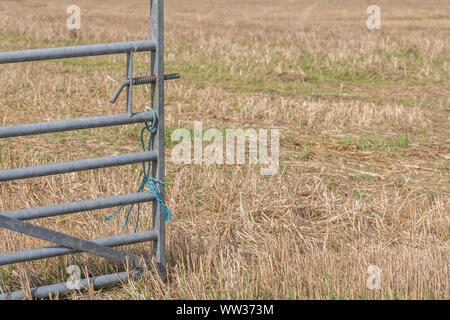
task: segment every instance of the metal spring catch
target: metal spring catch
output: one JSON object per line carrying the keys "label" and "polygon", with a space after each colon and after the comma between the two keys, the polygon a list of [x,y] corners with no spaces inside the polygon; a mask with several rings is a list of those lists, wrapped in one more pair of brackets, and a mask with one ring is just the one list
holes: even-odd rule
{"label": "metal spring catch", "polygon": [[[132,78],[132,85],[139,85],[151,83],[155,83],[156,81],[156,76],[154,75],[152,76],[147,76],[135,78]],[[110,103],[115,103],[118,97],[124,88],[129,86],[130,85],[130,81],[131,80],[127,79],[121,82],[117,88],[110,99]],[[164,75],[164,80],[170,80],[179,79],[180,77],[180,73],[171,73],[173,74],[168,74]]]}

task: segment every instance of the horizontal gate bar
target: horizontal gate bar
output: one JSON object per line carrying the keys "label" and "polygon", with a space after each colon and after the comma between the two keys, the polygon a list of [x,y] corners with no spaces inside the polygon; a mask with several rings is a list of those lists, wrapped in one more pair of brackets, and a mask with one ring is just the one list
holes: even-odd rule
{"label": "horizontal gate bar", "polygon": [[68,162],[57,163],[30,167],[10,169],[0,171],[0,182],[5,181],[36,177],[73,172],[87,170],[103,168],[123,165],[157,160],[157,153],[154,151],[145,151],[147,152],[142,152],[112,156],[103,157],[80,160]]}
{"label": "horizontal gate bar", "polygon": [[[0,265],[4,265],[47,258],[49,258],[81,252],[80,251],[60,245],[52,246],[22,251],[0,254]],[[135,233],[91,240],[92,242],[109,247],[115,247],[157,240],[157,232],[152,230]]]}
{"label": "horizontal gate bar", "polygon": [[[123,282],[128,279],[128,274],[133,279],[142,276],[143,271],[139,269],[128,272],[124,272],[112,274],[89,278],[89,280],[83,279],[79,281],[78,289],[69,289],[66,282],[64,283],[55,284],[31,289],[31,298],[36,299],[40,299],[47,298],[51,296],[54,297],[57,295],[60,297],[76,290],[88,290],[88,285],[92,287],[96,290],[100,288]],[[22,300],[26,298],[26,296],[23,291],[13,291],[15,292],[0,294],[0,300]]]}
{"label": "horizontal gate bar", "polygon": [[150,40],[144,40],[140,41],[122,42],[104,44],[100,44],[77,46],[28,50],[5,52],[0,52],[0,64],[45,60],[92,56],[112,54],[117,54],[131,52],[154,51],[156,47],[156,41]]}
{"label": "horizontal gate bar", "polygon": [[149,112],[140,112],[138,113],[113,115],[65,120],[61,120],[52,122],[45,122],[10,126],[0,127],[0,138],[5,138],[41,134],[74,130],[96,128],[101,127],[148,122],[153,121],[153,113]]}
{"label": "horizontal gate bar", "polygon": [[30,208],[12,211],[2,212],[1,215],[5,215],[12,218],[24,221],[34,219],[49,217],[73,213],[87,211],[116,207],[124,205],[154,201],[155,197],[149,192],[139,192],[130,194],[93,199],[47,206]]}

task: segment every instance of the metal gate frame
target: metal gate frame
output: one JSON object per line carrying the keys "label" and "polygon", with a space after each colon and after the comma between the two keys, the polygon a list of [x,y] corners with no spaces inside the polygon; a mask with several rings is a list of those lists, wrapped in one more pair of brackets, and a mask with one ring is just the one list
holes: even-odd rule
{"label": "metal gate frame", "polygon": [[[65,255],[80,252],[84,252],[120,262],[130,263],[138,269],[129,273],[123,272],[80,280],[77,290],[82,290],[90,287],[99,288],[126,280],[128,276],[134,277],[141,276],[143,264],[151,265],[151,261],[130,253],[114,249],[114,247],[130,244],[153,241],[153,251],[158,271],[162,277],[166,279],[165,214],[152,192],[140,192],[130,194],[5,212],[0,213],[0,227],[54,243],[56,245],[36,249],[0,254],[0,266],[15,263]],[[127,87],[127,106],[124,114],[10,126],[0,128],[0,138],[5,138],[92,128],[151,122],[157,122],[157,129],[153,142],[153,149],[148,151],[29,167],[4,170],[0,170],[0,182],[28,178],[124,165],[145,162],[152,163],[152,176],[159,181],[164,181],[164,80],[177,79],[179,74],[164,75],[164,8],[163,0],[150,0],[150,40],[80,46],[6,52],[0,52],[0,64],[115,54],[127,54],[127,78],[118,88],[111,99],[113,104],[123,88]],[[114,207],[153,201],[152,213],[153,230],[92,240],[88,241],[28,223],[27,220]],[[151,104],[153,112],[132,112],[132,86],[151,82]],[[150,76],[133,78],[133,52],[151,51]],[[31,298],[44,298],[55,294],[63,295],[73,290],[64,283],[31,289]],[[22,299],[27,297],[22,290],[0,295],[0,300],[9,299]],[[164,200],[164,184],[159,184],[160,197]]]}

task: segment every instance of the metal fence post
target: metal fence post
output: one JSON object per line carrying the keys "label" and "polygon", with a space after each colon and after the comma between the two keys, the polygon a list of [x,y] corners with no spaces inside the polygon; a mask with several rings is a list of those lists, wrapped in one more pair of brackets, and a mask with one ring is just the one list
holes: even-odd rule
{"label": "metal fence post", "polygon": [[[156,49],[151,54],[151,74],[157,79],[152,85],[152,107],[155,111],[158,119],[157,130],[153,144],[154,149],[158,154],[158,159],[156,163],[152,168],[154,177],[160,181],[164,181],[164,175],[165,171],[164,164],[165,159],[164,154],[164,8],[164,4],[163,0],[150,0],[151,14],[151,40],[156,41]],[[153,250],[156,260],[158,270],[161,276],[166,279],[166,261],[165,238],[165,217],[160,205],[155,201],[153,204],[153,229],[158,232],[158,240],[154,242]],[[164,201],[164,185],[160,184],[159,186],[161,194],[161,197]]]}

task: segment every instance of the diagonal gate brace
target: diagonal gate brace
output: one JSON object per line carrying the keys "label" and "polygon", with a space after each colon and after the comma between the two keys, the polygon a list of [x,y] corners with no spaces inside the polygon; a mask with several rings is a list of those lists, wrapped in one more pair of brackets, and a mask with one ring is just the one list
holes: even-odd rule
{"label": "diagonal gate brace", "polygon": [[142,260],[148,265],[150,265],[150,260],[137,256],[138,255],[128,253],[99,244],[92,241],[88,241],[38,226],[0,214],[0,227],[44,240],[70,248],[120,262],[126,262],[128,259],[133,265],[137,266],[141,265]]}

